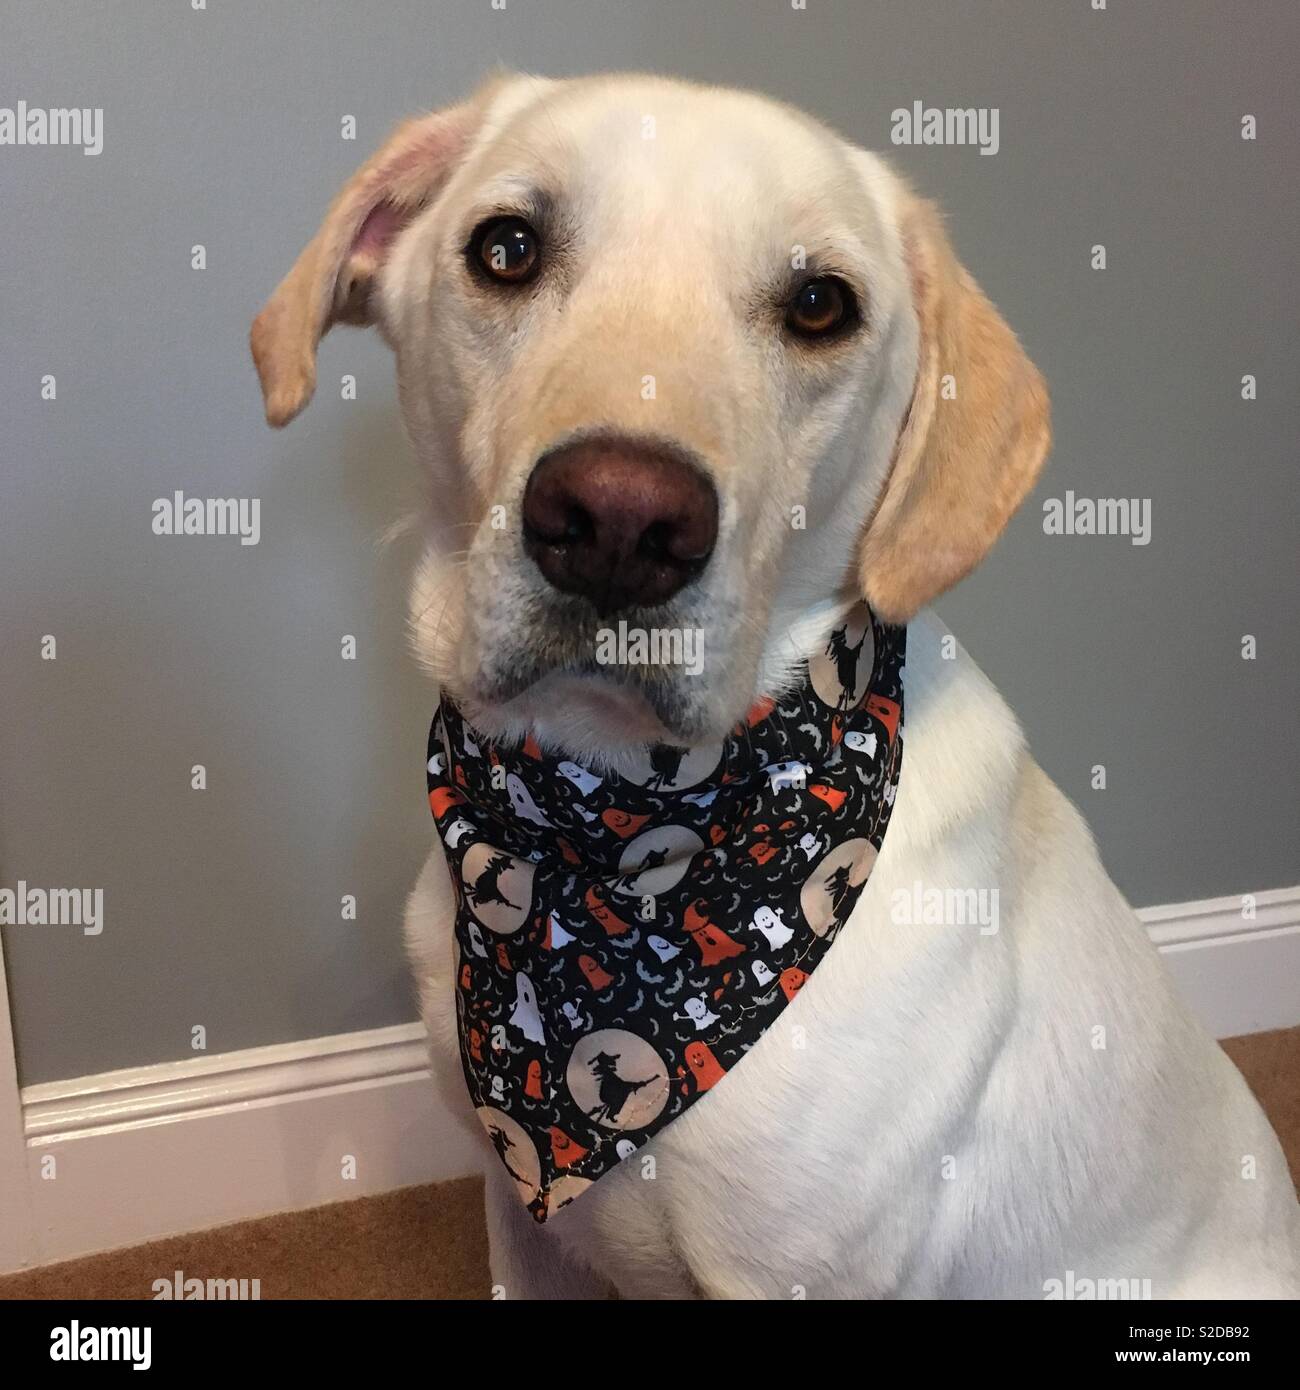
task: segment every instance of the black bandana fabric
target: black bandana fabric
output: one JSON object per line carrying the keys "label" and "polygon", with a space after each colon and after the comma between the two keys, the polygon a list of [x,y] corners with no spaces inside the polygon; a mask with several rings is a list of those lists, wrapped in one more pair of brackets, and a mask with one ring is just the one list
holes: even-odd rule
{"label": "black bandana fabric", "polygon": [[625,775],[599,772],[542,752],[531,739],[512,749],[481,739],[444,695],[431,729],[427,765],[430,803],[449,867],[456,900],[457,1008],[462,1064],[471,1099],[495,1149],[536,1220],[543,1221],[720,1083],[784,1009],[834,942],[862,891],[886,832],[900,770],[905,628],[885,626],[861,604],[832,632],[793,690],[759,705],[722,742],[691,748],[649,747]]}

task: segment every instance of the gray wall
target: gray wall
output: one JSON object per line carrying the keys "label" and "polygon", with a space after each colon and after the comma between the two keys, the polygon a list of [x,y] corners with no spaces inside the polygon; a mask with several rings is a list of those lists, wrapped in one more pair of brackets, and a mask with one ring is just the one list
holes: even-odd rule
{"label": "gray wall", "polygon": [[[432,697],[403,650],[402,591],[413,548],[377,539],[417,496],[383,349],[364,334],[338,332],[323,347],[318,402],[283,436],[266,431],[244,341],[249,319],[310,234],[337,186],[399,116],[460,96],[493,61],[550,74],[636,66],[758,87],[808,107],[865,145],[889,149],[890,111],[913,103],[1000,108],[1000,153],[937,146],[894,149],[896,163],[948,208],[959,252],[1024,338],[1054,389],[1055,460],[993,559],[939,609],[1022,714],[1041,762],[1090,816],[1111,872],[1137,905],[1296,883],[1295,270],[1295,0],[1240,3],[1020,0],[810,0],[804,12],[781,0],[524,0],[364,5],[338,0],[31,6],[2,0],[0,105],[104,107],[104,152],[2,147],[0,575],[3,714],[0,731],[0,882],[103,887],[106,930],[11,926],[4,936],[25,1083],[190,1055],[190,1028],[205,1025],[210,1052],[402,1021],[415,1015],[397,938],[400,902],[431,835],[420,762]],[[175,491],[262,499],[262,542],[153,536],[151,502]],[[1152,499],[1152,542],[1043,535],[1041,501],[1065,492]],[[359,401],[338,399],[342,373],[358,375]],[[340,921],[341,894],[358,895],[359,921]],[[207,765],[209,790],[189,790],[193,763]],[[340,660],[343,633],[358,636],[359,660]],[[1258,116],[1258,141],[1239,138],[1242,114]],[[358,142],[339,139],[343,114],[357,116]],[[1258,637],[1258,660],[1240,659],[1241,634]],[[1239,399],[1246,372],[1259,378],[1257,402]],[[57,375],[57,401],[38,398],[44,373]],[[1092,764],[1107,765],[1107,790],[1089,789]],[[1089,268],[1095,242],[1107,244],[1109,269]],[[40,660],[42,635],[58,637],[57,661]],[[208,269],[189,268],[194,243],[207,246]]]}

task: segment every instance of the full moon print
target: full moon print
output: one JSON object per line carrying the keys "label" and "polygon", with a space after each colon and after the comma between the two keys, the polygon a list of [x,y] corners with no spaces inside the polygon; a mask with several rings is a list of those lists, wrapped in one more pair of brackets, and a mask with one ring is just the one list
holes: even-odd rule
{"label": "full moon print", "polygon": [[467,905],[478,922],[499,935],[509,935],[517,931],[527,919],[531,905],[534,873],[533,865],[484,843],[475,843],[466,852],[460,869]]}
{"label": "full moon print", "polygon": [[691,748],[686,748],[669,745],[658,745],[641,752],[626,774],[628,779],[650,791],[676,792],[689,790],[711,776],[721,761],[723,750],[722,743],[710,743]]}
{"label": "full moon print", "polygon": [[494,1151],[518,1186],[525,1205],[535,1200],[541,1189],[541,1172],[539,1156],[533,1142],[520,1124],[503,1111],[489,1106],[479,1106],[475,1113],[484,1127]]}
{"label": "full moon print", "polygon": [[809,675],[813,689],[822,703],[835,709],[847,710],[856,706],[864,695],[873,670],[875,651],[870,618],[856,609],[842,625],[831,632],[824,647],[809,659]]}
{"label": "full moon print", "polygon": [[856,900],[857,892],[866,881],[877,856],[877,849],[866,839],[854,838],[841,843],[818,863],[802,889],[799,905],[809,926],[819,937],[824,936],[834,927],[842,926]]}
{"label": "full moon print", "polygon": [[605,1029],[584,1036],[572,1052],[566,1072],[566,1082],[573,1099],[586,1116],[608,1130],[626,1130],[643,1128],[657,1117],[669,1098],[669,1078],[666,1064],[652,1046],[637,1035],[622,1029]]}
{"label": "full moon print", "polygon": [[673,888],[685,874],[693,857],[705,846],[697,834],[684,826],[668,825],[641,834],[629,843],[619,862],[620,875],[612,885],[620,893],[635,897],[653,896]]}

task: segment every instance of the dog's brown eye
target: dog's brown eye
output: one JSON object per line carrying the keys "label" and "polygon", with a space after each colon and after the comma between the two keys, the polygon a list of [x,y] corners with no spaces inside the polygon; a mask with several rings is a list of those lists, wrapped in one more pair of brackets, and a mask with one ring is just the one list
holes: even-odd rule
{"label": "dog's brown eye", "polygon": [[787,307],[785,323],[790,331],[802,337],[819,337],[831,334],[844,327],[851,321],[854,313],[853,294],[843,282],[833,277],[820,277],[805,281]]}
{"label": "dog's brown eye", "polygon": [[471,242],[471,252],[484,272],[493,279],[508,284],[520,284],[532,278],[540,263],[540,241],[533,229],[519,217],[497,218],[477,231]]}

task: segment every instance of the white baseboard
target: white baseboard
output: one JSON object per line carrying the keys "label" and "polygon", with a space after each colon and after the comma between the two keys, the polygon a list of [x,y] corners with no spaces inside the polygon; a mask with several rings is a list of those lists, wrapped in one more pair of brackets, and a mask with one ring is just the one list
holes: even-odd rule
{"label": "white baseboard", "polygon": [[1180,989],[1206,1028],[1216,1039],[1300,1025],[1300,886],[1251,894],[1140,909],[1138,913]]}
{"label": "white baseboard", "polygon": [[8,1269],[40,1264],[275,1212],[298,1209],[478,1172],[482,1153],[473,1131],[441,1106],[429,1075],[422,1027],[418,1023],[114,1072],[23,1088],[22,1098],[32,1230],[27,1247],[9,1256]]}
{"label": "white baseboard", "polygon": [[[21,1096],[28,1201],[17,1204],[31,1216],[0,1240],[0,1269],[36,1265],[284,1210],[297,1209],[478,1171],[483,1150],[473,1131],[440,1104],[428,1075],[421,1026],[411,1024],[26,1087]],[[1221,1037],[1300,1024],[1300,887],[1256,894],[1254,920],[1244,919],[1242,897],[1142,909],[1139,914],[1187,998],[1212,1034]],[[348,1155],[355,1160],[355,1176],[344,1176]]]}
{"label": "white baseboard", "polygon": [[30,1254],[36,1247],[29,1197],[28,1164],[24,1132],[24,1113],[18,1078],[9,1007],[3,950],[0,950],[0,1271],[15,1268],[30,1262]]}

